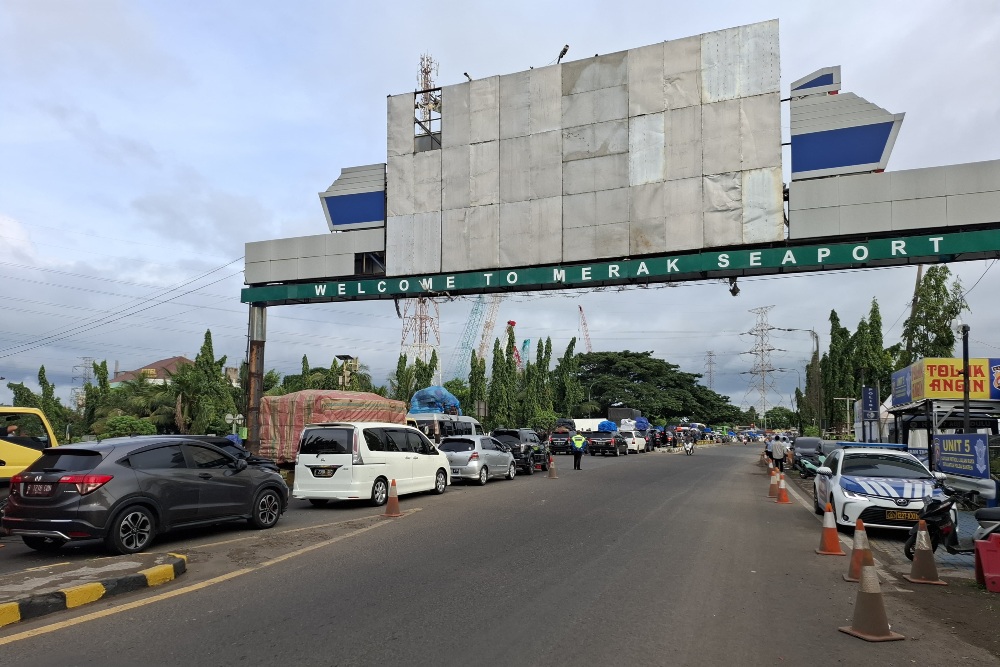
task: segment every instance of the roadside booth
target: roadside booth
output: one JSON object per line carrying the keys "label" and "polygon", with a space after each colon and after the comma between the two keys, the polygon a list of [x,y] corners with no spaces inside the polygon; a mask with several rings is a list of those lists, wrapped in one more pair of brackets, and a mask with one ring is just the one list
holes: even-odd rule
{"label": "roadside booth", "polygon": [[906,445],[908,451],[927,464],[931,470],[946,473],[949,485],[960,490],[977,490],[988,506],[997,506],[1000,473],[1000,359],[969,359],[969,434],[963,434],[964,410],[963,360],[955,358],[927,358],[892,374],[892,405],[888,410],[893,419],[889,429],[889,441]]}

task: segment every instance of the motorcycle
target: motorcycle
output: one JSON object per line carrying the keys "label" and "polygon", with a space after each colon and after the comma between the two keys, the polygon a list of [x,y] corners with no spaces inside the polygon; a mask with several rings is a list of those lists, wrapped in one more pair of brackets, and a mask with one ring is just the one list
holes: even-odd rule
{"label": "motorcycle", "polygon": [[684,451],[686,455],[692,455],[694,450],[694,443],[689,441],[684,443]]}
{"label": "motorcycle", "polygon": [[[978,491],[960,492],[942,485],[941,487],[949,496],[943,499],[926,497],[924,501],[925,505],[918,516],[926,522],[928,534],[930,538],[932,551],[936,551],[942,543],[949,554],[975,554],[975,541],[988,539],[993,534],[1000,534],[1000,508],[982,508],[977,510],[974,515],[979,525],[971,541],[965,542],[960,540],[953,512],[954,507],[959,501],[972,502],[978,494]],[[913,559],[918,529],[915,524],[911,529],[904,546],[904,554],[909,560]]]}
{"label": "motorcycle", "polygon": [[812,457],[802,457],[797,459],[795,463],[795,467],[799,472],[801,478],[806,479],[815,477],[817,469],[824,465],[826,457],[823,455],[816,455]]}

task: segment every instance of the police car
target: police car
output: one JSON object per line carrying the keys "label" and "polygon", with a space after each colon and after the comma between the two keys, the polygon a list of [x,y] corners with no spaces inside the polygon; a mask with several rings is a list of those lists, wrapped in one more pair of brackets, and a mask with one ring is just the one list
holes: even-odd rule
{"label": "police car", "polygon": [[843,448],[834,450],[818,470],[814,482],[814,509],[819,514],[824,513],[826,502],[832,504],[837,525],[853,528],[859,517],[867,527],[908,529],[917,523],[926,497],[944,498],[945,494],[936,487],[937,477],[918,459],[905,451],[905,445],[845,444]]}

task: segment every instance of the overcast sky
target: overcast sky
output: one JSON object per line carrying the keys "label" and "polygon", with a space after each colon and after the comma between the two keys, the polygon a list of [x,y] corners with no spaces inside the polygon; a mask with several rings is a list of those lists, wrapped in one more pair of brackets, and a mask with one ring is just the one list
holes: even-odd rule
{"label": "overcast sky", "polygon": [[[133,0],[5,0],[0,6],[0,371],[0,403],[12,401],[7,380],[35,386],[41,364],[64,400],[81,381],[84,359],[92,358],[129,371],[169,356],[196,356],[207,328],[212,331],[216,354],[237,365],[246,352],[247,309],[239,302],[245,242],[326,233],[318,197],[345,168],[386,160],[386,95],[414,90],[420,55],[429,52],[440,64],[439,85],[550,64],[567,42],[571,60],[774,18],[780,19],[782,95],[792,81],[820,67],[842,65],[843,89],[906,117],[889,164],[891,170],[1000,159],[1000,86],[993,85],[1000,56],[1000,5],[993,0],[938,2],[690,2],[578,0],[572,3],[445,1],[429,4],[390,2],[160,2]],[[817,330],[826,349],[831,308],[852,331],[876,297],[882,310],[887,345],[898,340],[917,269],[905,267],[859,272],[741,279],[736,299],[720,281],[621,291],[525,294],[504,299],[497,321],[516,320],[518,340],[552,337],[556,356],[579,331],[577,305],[584,306],[594,351],[648,351],[690,372],[705,373],[707,350],[715,352],[714,388],[743,407],[760,402],[748,389],[755,307],[772,305],[771,326]],[[376,383],[384,383],[400,351],[401,324],[391,301],[270,308],[265,367],[296,374],[304,353],[313,365],[327,366],[336,354],[353,354],[370,367]],[[1000,357],[999,270],[988,261],[951,264],[969,293],[972,356]],[[813,348],[809,334],[771,331],[772,366],[801,370]],[[449,360],[464,328],[472,302],[464,298],[440,305],[443,359]],[[788,404],[801,374],[776,372],[768,404]]]}

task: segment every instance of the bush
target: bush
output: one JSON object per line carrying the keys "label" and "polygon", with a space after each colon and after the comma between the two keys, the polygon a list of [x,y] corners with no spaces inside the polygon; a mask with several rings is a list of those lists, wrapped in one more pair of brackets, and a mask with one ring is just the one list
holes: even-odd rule
{"label": "bush", "polygon": [[107,420],[107,431],[101,435],[109,438],[136,435],[152,435],[156,434],[156,427],[149,421],[126,415],[119,415],[111,418]]}

